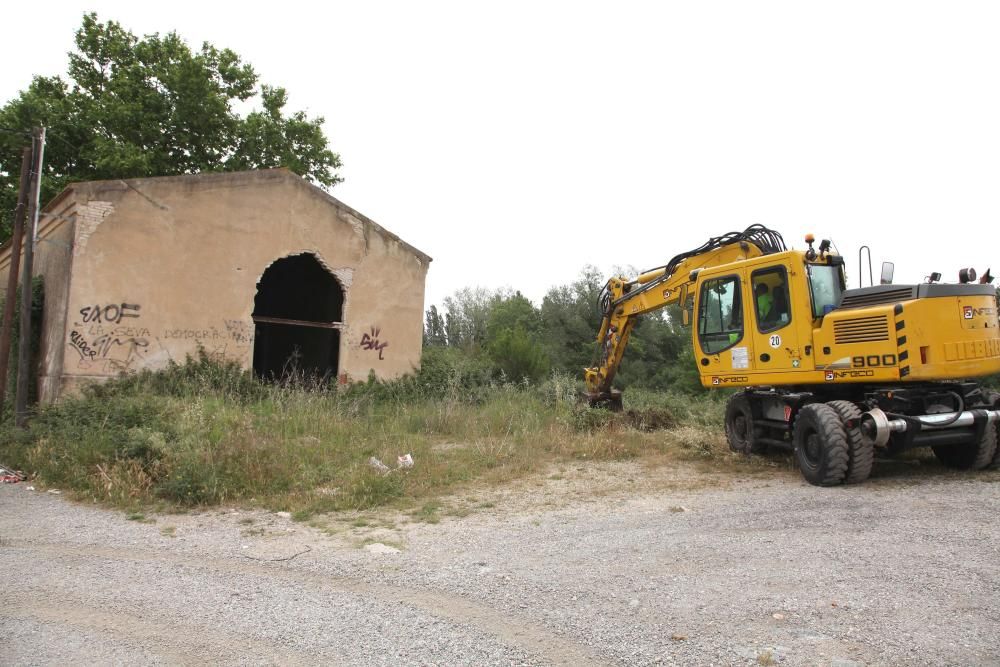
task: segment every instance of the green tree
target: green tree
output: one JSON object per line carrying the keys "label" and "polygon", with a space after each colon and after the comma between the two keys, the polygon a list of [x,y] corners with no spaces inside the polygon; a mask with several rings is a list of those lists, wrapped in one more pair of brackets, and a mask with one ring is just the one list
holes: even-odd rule
{"label": "green tree", "polygon": [[545,344],[554,366],[569,373],[582,374],[582,369],[592,363],[596,347],[595,341],[601,321],[601,314],[598,309],[597,300],[606,280],[596,267],[586,265],[575,282],[551,288],[543,299],[540,310]]}
{"label": "green tree", "polygon": [[[303,112],[284,114],[287,92],[279,87],[261,85],[257,73],[234,52],[205,43],[195,52],[175,32],[137,37],[114,21],[100,22],[95,13],[86,14],[75,38],[75,50],[69,54],[68,82],[58,76],[36,76],[26,90],[0,108],[0,127],[27,132],[41,124],[48,129],[42,199],[49,199],[71,181],[170,175],[211,171],[228,171],[283,166],[327,188],[343,180],[335,171],[341,167],[340,156],[331,150],[322,130],[324,118],[308,118]],[[18,184],[22,135],[0,133],[0,240],[7,238]],[[259,95],[263,108],[242,116],[232,108]]]}
{"label": "green tree", "polygon": [[549,361],[543,349],[520,327],[500,331],[494,339],[490,341],[488,348],[489,354],[497,368],[502,371],[508,380],[518,381],[527,380],[531,382],[536,382],[542,379],[549,371]]}
{"label": "green tree", "polygon": [[491,311],[494,305],[506,297],[506,292],[500,290],[496,291],[478,287],[476,288],[462,288],[443,300],[445,311],[445,331],[449,347],[471,348],[481,346],[487,342],[487,329]]}
{"label": "green tree", "polygon": [[[691,352],[690,331],[681,325],[680,307],[673,306],[640,317],[633,329],[615,381],[617,387],[639,386],[653,388],[673,388],[689,392],[700,387],[695,361]],[[594,266],[586,266],[574,283],[552,288],[544,298],[540,309],[545,346],[555,368],[574,375],[580,375],[584,367],[592,364],[596,356],[596,338],[601,322],[597,299],[607,280]],[[627,267],[614,272],[619,275],[636,275],[636,270]]]}
{"label": "green tree", "polygon": [[517,291],[513,295],[507,296],[498,295],[491,305],[487,319],[486,335],[489,342],[493,341],[503,332],[519,329],[534,340],[539,340],[542,329],[541,313],[535,307],[530,300]]}
{"label": "green tree", "polygon": [[[672,388],[688,391],[698,384],[696,365],[691,351],[690,330],[682,327],[679,308],[673,306],[639,317],[633,330],[616,380],[622,387],[633,386],[663,389]],[[694,385],[690,382],[693,374]]]}
{"label": "green tree", "polygon": [[424,333],[424,345],[429,346],[443,346],[447,344],[446,330],[444,320],[439,313],[435,305],[431,305],[426,314],[426,319]]}
{"label": "green tree", "polygon": [[486,331],[488,352],[495,365],[511,380],[519,381],[525,379],[533,383],[540,380],[549,372],[550,360],[541,343],[542,323],[540,311],[518,291],[513,294],[497,293],[490,305]]}

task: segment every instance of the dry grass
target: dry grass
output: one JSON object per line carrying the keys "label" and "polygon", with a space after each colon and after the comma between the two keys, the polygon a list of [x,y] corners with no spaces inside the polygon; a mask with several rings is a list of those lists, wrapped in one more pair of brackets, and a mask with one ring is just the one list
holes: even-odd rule
{"label": "dry grass", "polygon": [[[0,450],[6,462],[36,474],[39,482],[73,490],[77,496],[127,508],[156,507],[163,509],[231,503],[289,511],[298,519],[328,511],[358,511],[387,506],[406,509],[413,520],[432,522],[470,509],[441,505],[443,496],[475,486],[503,486],[575,461],[644,460],[655,466],[675,459],[750,470],[762,465],[728,453],[721,430],[722,396],[706,395],[694,397],[638,391],[626,393],[626,411],[617,415],[577,404],[575,379],[555,378],[536,388],[501,383],[477,388],[473,394],[461,387],[446,387],[434,397],[377,385],[344,393],[297,387],[265,387],[228,368],[202,362],[199,368],[179,367],[166,377],[154,375],[123,379],[86,396],[41,411],[26,434],[9,429]],[[395,470],[397,457],[410,453],[415,467]],[[368,464],[373,456],[394,470],[382,475]]]}

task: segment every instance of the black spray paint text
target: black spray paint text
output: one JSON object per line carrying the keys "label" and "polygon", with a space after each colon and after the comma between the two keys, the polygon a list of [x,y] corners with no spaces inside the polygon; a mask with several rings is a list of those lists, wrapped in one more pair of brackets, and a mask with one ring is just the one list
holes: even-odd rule
{"label": "black spray paint text", "polygon": [[138,304],[121,303],[119,304],[97,305],[85,307],[79,311],[83,319],[83,323],[108,323],[119,324],[123,318],[138,318],[141,306]]}
{"label": "black spray paint text", "polygon": [[75,351],[79,354],[82,360],[94,360],[97,355],[97,351],[91,348],[80,332],[73,330],[70,335],[71,345]]}
{"label": "black spray paint text", "polygon": [[103,358],[107,358],[114,348],[120,347],[125,348],[124,353],[125,361],[129,361],[133,358],[135,354],[148,348],[149,344],[148,340],[144,338],[126,337],[120,337],[109,335],[103,335],[94,340],[93,344],[97,349],[98,354]]}
{"label": "black spray paint text", "polygon": [[386,341],[380,341],[379,336],[381,332],[380,328],[371,327],[370,334],[366,333],[362,335],[360,346],[364,349],[377,351],[379,355],[379,360],[384,360],[383,353],[384,348],[388,347],[389,343]]}

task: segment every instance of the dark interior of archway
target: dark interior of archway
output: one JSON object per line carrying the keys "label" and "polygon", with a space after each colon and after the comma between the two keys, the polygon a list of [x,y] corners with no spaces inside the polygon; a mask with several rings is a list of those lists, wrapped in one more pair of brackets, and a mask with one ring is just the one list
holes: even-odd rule
{"label": "dark interior of archway", "polygon": [[[344,295],[338,280],[322,267],[316,258],[310,253],[283,258],[273,263],[265,272],[258,283],[253,317],[276,318],[321,324],[342,321]],[[253,365],[255,373],[262,378],[270,380],[286,379],[292,374],[329,380],[338,374],[339,331],[335,329],[302,325],[256,322]]]}

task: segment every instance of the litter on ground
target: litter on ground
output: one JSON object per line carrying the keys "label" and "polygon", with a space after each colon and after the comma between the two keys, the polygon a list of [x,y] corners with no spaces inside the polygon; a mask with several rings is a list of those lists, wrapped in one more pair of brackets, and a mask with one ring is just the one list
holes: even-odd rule
{"label": "litter on ground", "polygon": [[0,465],[0,483],[18,483],[26,479],[26,475],[22,472]]}
{"label": "litter on ground", "polygon": [[414,468],[414,462],[411,452],[397,457],[397,467],[393,470],[375,456],[370,457],[368,461],[369,465],[382,475],[386,475],[397,470]]}

